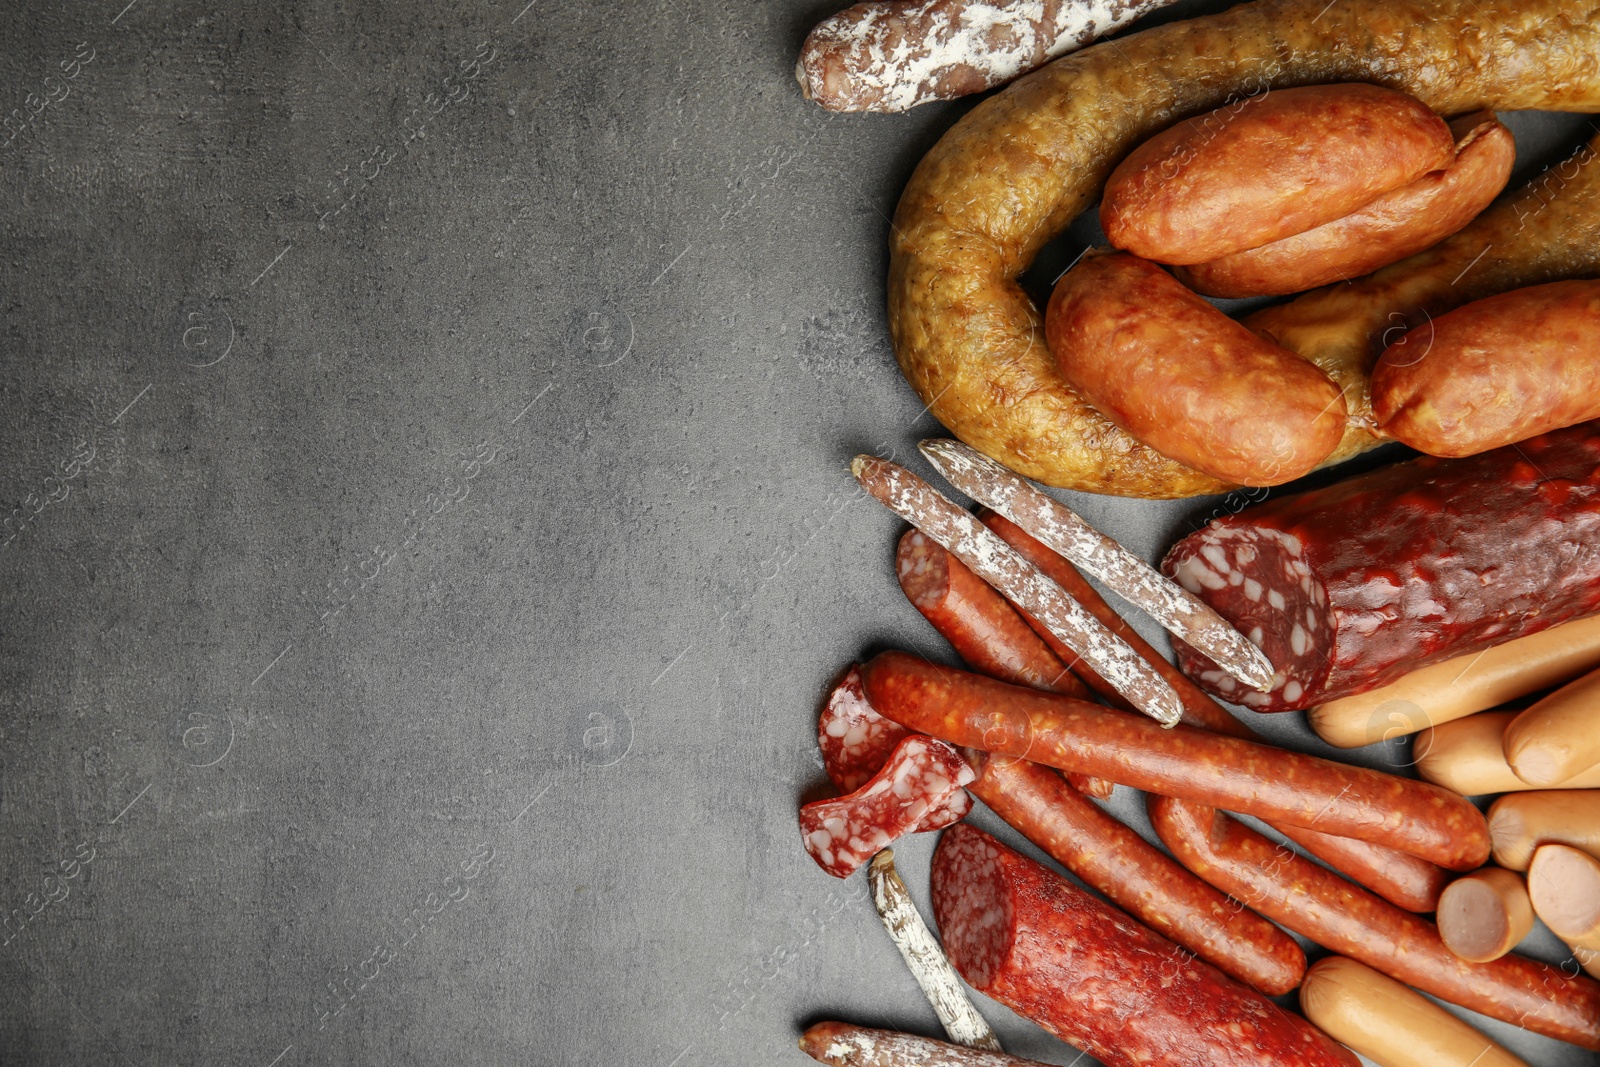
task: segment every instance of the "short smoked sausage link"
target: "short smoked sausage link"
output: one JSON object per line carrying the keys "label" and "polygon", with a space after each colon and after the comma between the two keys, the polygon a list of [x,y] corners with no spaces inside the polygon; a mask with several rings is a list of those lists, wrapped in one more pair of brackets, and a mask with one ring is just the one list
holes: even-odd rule
{"label": "short smoked sausage link", "polygon": [[1378,469],[1314,491],[1278,498],[1216,521],[1176,543],[1162,568],[1260,645],[1278,669],[1270,692],[1247,689],[1182,641],[1174,641],[1181,667],[1206,690],[1260,712],[1298,709],[1379,687],[1430,663],[1480,651],[1600,610],[1600,425],[1592,421],[1468,458],[1423,458]]}
{"label": "short smoked sausage link", "polygon": [[1265,818],[1387,845],[1457,870],[1475,869],[1489,856],[1489,836],[1484,816],[1468,801],[1440,787],[1179,725],[1167,729],[1140,716],[1113,713],[1074,698],[1029,690],[927,662],[902,652],[881,652],[863,668],[863,689],[875,710],[908,728],[960,745],[1094,775],[1131,786]]}
{"label": "short smoked sausage link", "polygon": [[1276,926],[1224,896],[1068,785],[1057,772],[1043,765],[968,749],[962,753],[979,774],[968,788],[996,814],[1090,886],[1148,926],[1234,978],[1272,997],[1297,988],[1307,966],[1300,946]]}
{"label": "short smoked sausage link", "polygon": [[934,855],[931,875],[933,908],[943,943],[952,963],[968,984],[1112,1067],[1262,1067],[1274,1063],[1302,1067],[1355,1067],[1356,1059],[1313,1027],[1037,863],[970,826],[960,825],[944,833]]}
{"label": "short smoked sausage link", "polygon": [[[973,669],[1003,681],[1089,700],[1091,691],[1062,662],[1010,603],[945,549],[914,528],[899,541],[896,565],[899,582],[908,599]],[[1068,775],[1074,786],[1091,796],[1104,799],[1111,797],[1115,784],[1084,775]]]}
{"label": "short smoked sausage link", "polygon": [[[1219,733],[1261,741],[1261,737],[1201,690],[1145,641],[1100,595],[1069,561],[1004,517],[986,510],[978,516],[1004,541],[1064,589],[1143,658],[1170,684],[1183,706],[1183,723]],[[1302,828],[1274,826],[1295,843],[1398,906],[1417,912],[1432,912],[1450,876],[1444,869],[1420,858],[1379,845]],[[1105,697],[1108,686],[1086,670],[1083,677]],[[1048,644],[1054,640],[1031,618],[1029,622]]]}
{"label": "short smoked sausage link", "polygon": [[1600,1051],[1600,984],[1524,957],[1509,954],[1489,963],[1473,963],[1456,956],[1445,946],[1434,923],[1396,908],[1268,839],[1220,811],[1163,797],[1150,797],[1147,805],[1160,840],[1193,872],[1291,930],[1439,998],[1544,1035]]}

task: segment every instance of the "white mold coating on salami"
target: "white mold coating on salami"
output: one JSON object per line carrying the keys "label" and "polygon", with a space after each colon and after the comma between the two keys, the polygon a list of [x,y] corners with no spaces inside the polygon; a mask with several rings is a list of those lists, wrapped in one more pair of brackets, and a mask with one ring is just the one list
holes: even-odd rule
{"label": "white mold coating on salami", "polygon": [[952,554],[985,581],[1040,622],[1135,707],[1168,726],[1181,718],[1182,704],[1170,686],[1147,662],[1053,581],[1045,576],[978,520],[905,468],[877,457],[862,455],[853,460],[852,471],[867,491]]}
{"label": "white mold coating on salami", "polygon": [[801,1039],[800,1046],[807,1054],[831,1067],[1045,1067],[1037,1061],[1020,1059],[1000,1052],[961,1047],[911,1034],[869,1029],[836,1022],[825,1022],[812,1026]]}
{"label": "white mold coating on salami", "polygon": [[[1279,669],[1266,691],[1231,691],[1215,663],[1191,646],[1175,641],[1181,667],[1202,686],[1222,697],[1262,711],[1296,710],[1377,688],[1431,663],[1466,655],[1600,611],[1600,422],[1590,422],[1471,457],[1445,460],[1426,457],[1376,470],[1318,490],[1275,499],[1214,522],[1175,545],[1162,565],[1168,574],[1258,641]],[[1248,581],[1260,583],[1264,599],[1250,597]]]}
{"label": "white mold coating on salami", "polygon": [[901,112],[919,104],[974,93],[1009,80],[1171,2],[1167,0],[1013,0],[1004,3],[975,0],[923,0],[919,2],[860,3],[817,24],[803,46],[795,73],[806,95],[835,110]]}
{"label": "white mold coating on salami", "polygon": [[922,441],[918,448],[956,488],[991,508],[1155,618],[1163,626],[1201,650],[1241,682],[1260,686],[1273,674],[1273,664],[1237,630],[1189,590],[1179,586],[1018,475],[969,446],[949,438]]}
{"label": "white mold coating on salami", "polygon": [[912,832],[930,811],[974,779],[974,771],[949,744],[917,734],[902,741],[890,755],[887,763],[864,787],[842,797],[810,803],[800,808],[799,823],[805,848],[825,871],[837,877],[845,878],[904,833]]}

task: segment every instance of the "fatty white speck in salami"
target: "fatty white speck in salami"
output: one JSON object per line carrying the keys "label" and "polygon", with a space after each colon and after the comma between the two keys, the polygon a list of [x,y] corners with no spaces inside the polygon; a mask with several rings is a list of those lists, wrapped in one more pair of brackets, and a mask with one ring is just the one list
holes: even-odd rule
{"label": "fatty white speck in salami", "polygon": [[841,797],[806,804],[800,809],[799,822],[805,848],[821,867],[836,877],[846,877],[899,837],[915,830],[927,814],[975,778],[974,771],[950,745],[918,734],[904,739],[897,745],[880,771],[858,790]]}
{"label": "fatty white speck in salami", "polygon": [[[1260,645],[1278,669],[1267,691],[1228,689],[1214,662],[1179,639],[1174,642],[1183,670],[1211,692],[1260,711],[1295,710],[1374,689],[1430,663],[1469,654],[1600,611],[1600,422],[1589,422],[1468,458],[1424,458],[1391,466],[1317,490],[1276,499],[1213,522],[1175,545],[1164,561],[1164,571]],[[1251,580],[1266,592],[1260,600],[1249,593]]]}
{"label": "fatty white speck in salami", "polygon": [[1307,1023],[1038,864],[965,823],[945,833],[935,853],[932,874],[933,906],[945,949],[956,968],[971,986],[1113,1067],[1264,1067],[1294,1063],[1298,1067],[1356,1067],[1357,1059]]}
{"label": "fatty white speck in salami", "polygon": [[[841,794],[852,793],[864,785],[885,766],[895,748],[913,732],[876,713],[863,693],[859,665],[853,664],[828,695],[819,717],[818,740],[827,775]],[[942,829],[964,818],[971,808],[971,796],[963,789],[957,789],[932,807],[915,828],[916,833]]]}

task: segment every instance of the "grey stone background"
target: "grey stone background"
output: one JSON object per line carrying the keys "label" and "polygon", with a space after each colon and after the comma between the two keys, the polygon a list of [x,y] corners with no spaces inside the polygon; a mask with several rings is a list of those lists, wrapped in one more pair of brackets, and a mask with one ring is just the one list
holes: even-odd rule
{"label": "grey stone background", "polygon": [[[812,731],[822,685],[847,661],[891,645],[948,656],[898,591],[890,566],[898,522],[854,489],[845,464],[863,449],[912,458],[914,441],[938,430],[894,368],[882,313],[887,217],[915,160],[970,103],[930,106],[905,116],[831,116],[799,99],[791,68],[803,32],[840,2],[584,4],[566,0],[222,5],[99,0],[8,7],[0,53],[0,296],[0,844],[6,944],[0,950],[0,1056],[6,1063],[285,1066],[301,1063],[634,1064],[649,1067],[806,1062],[791,1045],[803,1024],[826,1016],[935,1033],[937,1024],[876,923],[861,883],[825,877],[799,848],[794,808],[822,779]],[[1089,517],[1151,559],[1217,501],[1170,505],[1073,497]],[[1010,1050],[1063,1064],[1076,1052],[985,1001]],[[1549,154],[1572,142],[1582,123],[1522,121]],[[925,902],[929,840],[900,849],[906,879]],[[1540,1063],[1580,1062],[1550,1041],[1506,1038]],[[1315,742],[1287,717],[1271,725],[1306,748]]]}

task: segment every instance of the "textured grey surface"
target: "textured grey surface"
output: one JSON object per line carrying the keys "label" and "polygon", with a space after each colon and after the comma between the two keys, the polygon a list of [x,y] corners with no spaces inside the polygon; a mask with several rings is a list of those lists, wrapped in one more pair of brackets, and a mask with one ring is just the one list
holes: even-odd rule
{"label": "textured grey surface", "polygon": [[[895,587],[890,564],[897,521],[854,489],[845,462],[861,449],[901,455],[936,427],[893,368],[881,308],[887,218],[911,165],[967,103],[895,117],[831,117],[799,99],[790,70],[804,29],[838,3],[587,5],[562,1],[218,6],[100,0],[8,9],[0,66],[0,112],[16,108],[0,155],[4,353],[0,361],[0,894],[9,924],[0,957],[0,1058],[9,1063],[280,1065],[315,1063],[639,1064],[648,1067],[805,1062],[791,1045],[802,1023],[826,1016],[934,1033],[935,1023],[870,912],[863,882],[828,879],[798,847],[794,807],[821,779],[812,733],[819,688],[844,662],[889,644],[946,656]],[[1076,498],[1085,514],[1150,558],[1215,501],[1168,505]],[[1011,1050],[1066,1064],[1075,1052],[986,1003]],[[929,840],[900,849],[906,879],[925,901]],[[1512,1035],[1540,1063],[1563,1060],[1554,1042]]]}

